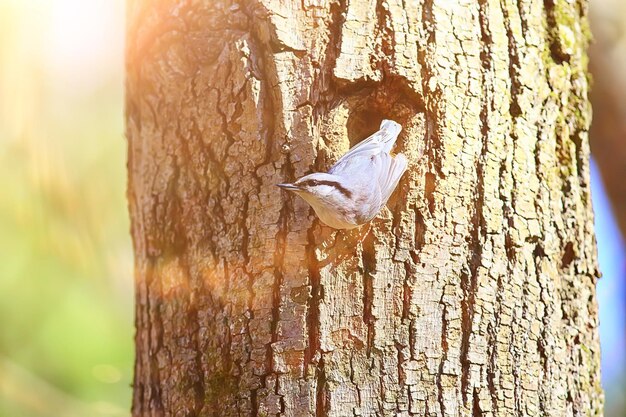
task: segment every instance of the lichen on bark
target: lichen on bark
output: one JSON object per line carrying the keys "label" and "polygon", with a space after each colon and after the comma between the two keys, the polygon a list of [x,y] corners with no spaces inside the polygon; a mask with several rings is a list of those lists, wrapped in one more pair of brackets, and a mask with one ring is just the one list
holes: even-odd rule
{"label": "lichen on bark", "polygon": [[[134,416],[417,416],[600,415],[602,406],[595,292],[597,269],[589,186],[588,141],[590,114],[585,50],[588,43],[586,2],[486,0],[476,2],[379,0],[227,1],[134,0],[129,3],[127,78],[128,191],[136,264],[137,330],[133,412]],[[336,231],[323,226],[306,203],[280,192],[275,184],[328,168],[345,150],[374,131],[383,117],[404,125],[397,147],[411,163],[393,198],[376,220],[356,231]]]}

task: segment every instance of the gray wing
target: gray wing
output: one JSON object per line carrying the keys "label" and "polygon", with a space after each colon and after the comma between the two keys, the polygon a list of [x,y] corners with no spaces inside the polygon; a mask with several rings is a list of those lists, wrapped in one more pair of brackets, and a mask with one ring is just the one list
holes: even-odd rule
{"label": "gray wing", "polygon": [[385,156],[385,161],[381,161],[381,169],[379,178],[379,182],[381,193],[381,207],[385,204],[397,186],[401,177],[407,168],[407,162],[406,157],[402,154],[397,154],[394,158],[388,154],[383,154],[379,156]]}
{"label": "gray wing", "polygon": [[360,191],[357,194],[360,198],[354,204],[359,204],[362,215],[359,221],[362,223],[370,220],[375,217],[386,203],[396,187],[402,175],[405,171],[407,167],[407,161],[404,155],[400,154],[394,157],[386,153],[380,153],[373,156],[364,158],[359,156],[353,158],[350,164],[351,168],[355,170],[355,174],[350,179],[353,188]]}
{"label": "gray wing", "polygon": [[388,154],[391,150],[396,141],[399,134],[402,128],[398,123],[390,120],[382,120],[379,130],[352,148],[333,165],[328,172],[332,174],[336,174],[346,169],[346,162],[356,157],[362,157],[367,158],[378,154],[382,152]]}

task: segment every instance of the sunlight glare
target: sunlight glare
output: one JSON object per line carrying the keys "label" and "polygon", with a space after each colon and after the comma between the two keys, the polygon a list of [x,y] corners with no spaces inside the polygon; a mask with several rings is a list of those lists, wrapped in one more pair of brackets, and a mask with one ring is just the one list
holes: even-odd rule
{"label": "sunlight glare", "polygon": [[45,61],[49,66],[52,74],[59,82],[55,84],[62,88],[69,89],[73,93],[87,93],[98,86],[110,76],[112,67],[122,67],[121,57],[123,56],[124,14],[123,2],[116,0],[56,0],[49,3],[49,20],[44,41],[47,46],[45,50]]}

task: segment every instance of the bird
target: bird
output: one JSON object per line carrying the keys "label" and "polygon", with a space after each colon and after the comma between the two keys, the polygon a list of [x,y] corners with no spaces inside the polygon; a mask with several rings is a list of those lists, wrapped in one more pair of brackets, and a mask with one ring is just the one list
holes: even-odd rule
{"label": "bird", "polygon": [[315,172],[302,177],[292,183],[277,184],[280,188],[294,193],[301,197],[312,207],[319,218],[326,225],[336,229],[353,229],[373,220],[389,199],[407,168],[407,159],[401,152],[393,157],[390,153],[402,128],[397,122],[390,120],[382,120],[379,130],[353,147],[344,155],[326,172]]}

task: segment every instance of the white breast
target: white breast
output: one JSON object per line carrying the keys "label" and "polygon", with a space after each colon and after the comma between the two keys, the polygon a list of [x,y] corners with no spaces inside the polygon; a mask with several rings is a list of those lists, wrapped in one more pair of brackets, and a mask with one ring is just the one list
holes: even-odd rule
{"label": "white breast", "polygon": [[324,224],[337,229],[352,229],[359,226],[354,219],[349,219],[346,215],[331,209],[313,198],[307,198],[307,196],[302,196],[313,208],[317,215]]}

